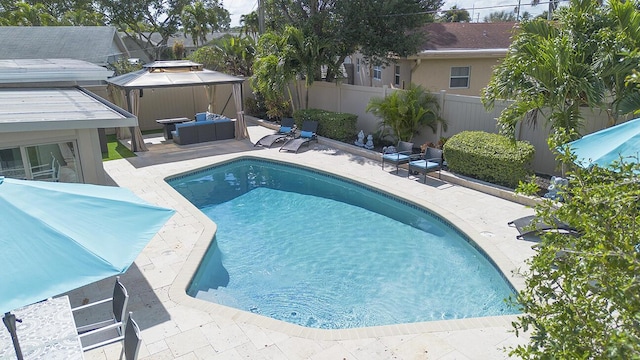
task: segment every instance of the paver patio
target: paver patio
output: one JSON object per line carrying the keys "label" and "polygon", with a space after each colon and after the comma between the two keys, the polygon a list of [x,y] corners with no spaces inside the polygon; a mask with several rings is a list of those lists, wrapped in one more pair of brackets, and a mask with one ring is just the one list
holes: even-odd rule
{"label": "paver patio", "polygon": [[[215,231],[215,225],[164,182],[164,178],[239,156],[256,156],[304,165],[344,176],[408,199],[437,212],[457,226],[481,246],[518,289],[522,286],[522,279],[512,275],[512,270],[524,266],[524,261],[533,254],[531,243],[516,240],[517,230],[506,225],[509,220],[534,213],[531,209],[516,203],[432,178],[425,184],[418,178],[381,170],[379,162],[334,148],[323,143],[313,143],[298,154],[278,152],[278,148],[269,149],[255,148],[249,140],[239,141],[227,140],[181,147],[166,141],[159,135],[146,139],[149,150],[133,158],[105,162],[104,166],[113,182],[129,189],[151,203],[175,209],[176,213],[143,251],[134,264],[121,278],[131,295],[129,308],[142,330],[143,342],[139,359],[383,359],[498,359],[509,358],[502,349],[523,342],[511,332],[511,323],[516,316],[491,317],[344,330],[324,330],[304,328],[186,296],[185,289]],[[114,280],[108,279],[70,292],[71,306],[109,296]],[[122,345],[114,344],[85,353],[87,359],[118,359]],[[253,142],[272,130],[250,123],[249,132]]]}

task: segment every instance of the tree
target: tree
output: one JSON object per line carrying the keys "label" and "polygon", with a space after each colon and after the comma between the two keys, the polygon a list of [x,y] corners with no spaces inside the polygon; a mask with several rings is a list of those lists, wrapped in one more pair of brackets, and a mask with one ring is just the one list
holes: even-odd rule
{"label": "tree", "polygon": [[240,16],[241,32],[250,37],[256,38],[259,33],[259,21],[257,12],[255,11],[248,14]]}
{"label": "tree", "polygon": [[225,37],[216,47],[217,51],[220,55],[226,73],[235,75],[248,77],[252,75],[252,68],[256,53],[256,46],[254,38],[245,36],[246,37]]}
{"label": "tree", "polygon": [[535,125],[538,112],[548,109],[547,119],[555,132],[562,131],[565,135],[575,137],[582,125],[581,107],[596,108],[602,107],[605,96],[606,87],[600,75],[596,56],[601,42],[597,32],[607,24],[596,1],[586,0],[573,0],[570,7],[558,12],[559,22],[550,22],[540,19],[522,22],[505,58],[495,69],[489,84],[483,89],[482,100],[487,109],[491,109],[497,99],[510,99],[515,101],[503,111],[498,119],[498,123],[501,133],[514,137],[517,122],[527,119]]}
{"label": "tree", "polygon": [[540,19],[522,22],[506,57],[495,69],[491,80],[483,92],[482,99],[487,109],[491,109],[497,99],[510,99],[515,101],[498,117],[498,124],[502,133],[515,137],[515,125],[521,121],[528,121],[535,126],[538,112],[548,111],[547,118],[554,132],[562,131],[566,136],[577,137],[583,125],[582,108],[601,109],[609,112],[611,124],[615,124],[620,116],[633,111],[634,103],[638,104],[638,89],[628,82],[629,77],[638,66],[639,35],[637,31],[640,17],[634,5],[616,0],[610,2],[610,7],[602,6],[595,0],[573,0],[570,6],[559,9],[555,14],[558,21],[552,22]]}
{"label": "tree", "polygon": [[453,5],[449,10],[445,11],[439,20],[441,22],[470,22],[471,19],[468,11],[463,9],[458,9],[457,5]]}
{"label": "tree", "polygon": [[190,34],[193,40],[193,44],[197,47],[199,43],[204,44],[207,42],[207,34],[221,30],[228,29],[230,21],[230,17],[229,12],[220,6],[206,7],[202,1],[197,1],[193,4],[184,5],[181,16],[183,30],[184,34]]}
{"label": "tree", "polygon": [[[331,1],[296,0],[265,0],[266,20],[266,28],[278,33],[283,33],[285,26],[289,25],[302,31],[305,37],[314,38],[316,42],[330,45],[320,53],[319,64],[327,68],[325,81],[334,81],[341,72],[340,68],[345,57],[352,54],[358,50],[373,61],[388,61],[389,55],[405,56],[416,54],[418,45],[424,41],[422,28],[433,16],[429,13],[438,9],[443,4],[441,0],[375,0]],[[320,80],[320,72],[318,68],[315,80]]]}
{"label": "tree", "polygon": [[[545,222],[559,221],[569,224],[579,232],[578,236],[549,232],[542,235],[536,255],[527,261],[529,269],[523,272],[526,288],[517,294],[517,304],[524,312],[514,324],[517,335],[527,331],[530,341],[513,349],[511,354],[526,359],[640,359],[640,227],[640,185],[640,165],[637,158],[624,164],[618,163],[612,170],[596,167],[587,169],[575,168],[569,173],[569,186],[561,189],[560,193],[565,200],[562,206],[556,206],[550,199],[537,207],[536,215]],[[562,152],[560,159],[569,165],[576,159],[569,152]]]}
{"label": "tree", "polygon": [[514,13],[512,12],[500,11],[498,12],[493,12],[491,13],[487,16],[485,16],[483,21],[486,23],[507,22],[512,22],[516,21],[516,17]]}
{"label": "tree", "polygon": [[[112,0],[95,0],[101,10],[105,15],[109,24],[115,26],[142,49],[149,58],[154,59],[159,58],[162,51],[167,48],[168,38],[179,32],[182,26],[182,11],[185,6],[195,3],[191,0],[134,0],[130,1]],[[207,0],[203,1],[205,8],[219,14],[229,13],[223,9],[220,0]],[[216,18],[219,22],[215,28],[227,29],[230,21],[228,16],[221,16]]]}
{"label": "tree", "polygon": [[433,95],[425,90],[422,86],[411,84],[407,90],[397,90],[383,98],[373,97],[367,106],[366,110],[383,119],[382,120],[381,126],[391,128],[395,137],[399,140],[410,142],[415,135],[419,133],[420,128],[427,126],[435,133],[440,123],[446,131],[447,126],[446,121],[439,117],[439,108],[438,99]]}

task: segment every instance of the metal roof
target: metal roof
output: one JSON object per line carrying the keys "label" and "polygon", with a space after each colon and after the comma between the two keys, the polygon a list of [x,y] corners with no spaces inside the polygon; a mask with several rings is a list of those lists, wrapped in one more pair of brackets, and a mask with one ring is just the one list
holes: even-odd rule
{"label": "metal roof", "polygon": [[89,92],[77,87],[68,88],[0,88],[0,132],[15,132],[78,129],[103,128],[137,126],[138,122],[135,116],[125,111]]}
{"label": "metal roof", "polygon": [[84,61],[73,59],[64,58],[60,59],[14,59],[0,60],[0,84],[15,83],[53,82],[84,81],[104,81],[109,77],[113,75],[113,71],[97,65]]}
{"label": "metal roof", "polygon": [[0,26],[0,35],[4,51],[0,51],[0,59],[66,58],[72,58],[86,61],[100,65],[106,65],[122,56],[128,57],[127,50],[114,27],[108,26]]}
{"label": "metal roof", "polygon": [[177,87],[201,85],[231,84],[244,82],[244,78],[202,68],[200,64],[187,61],[157,61],[153,63],[148,64],[141,70],[125,74],[108,79],[107,82],[126,89],[135,89],[165,87]]}

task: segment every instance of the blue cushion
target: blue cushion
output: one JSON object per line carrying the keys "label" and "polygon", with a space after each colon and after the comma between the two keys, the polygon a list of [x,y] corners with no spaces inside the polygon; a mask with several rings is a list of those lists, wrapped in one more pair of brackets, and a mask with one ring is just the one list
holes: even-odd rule
{"label": "blue cushion", "polygon": [[389,154],[384,154],[383,157],[385,160],[396,161],[408,161],[410,158],[410,156],[408,155],[397,153],[393,153]]}
{"label": "blue cushion", "polygon": [[409,166],[425,169],[430,169],[439,167],[439,163],[423,160],[415,160],[417,161],[412,161]]}
{"label": "blue cushion", "polygon": [[230,122],[231,120],[231,119],[224,116],[219,116],[219,117],[213,120],[213,122],[217,123],[226,122]]}
{"label": "blue cushion", "polygon": [[287,133],[291,132],[292,127],[281,126],[279,132],[283,133]]}
{"label": "blue cushion", "polygon": [[312,138],[314,134],[313,132],[309,131],[301,131],[300,136],[303,138]]}
{"label": "blue cushion", "polygon": [[195,120],[198,121],[202,121],[206,120],[207,114],[204,112],[200,113],[197,113],[195,116]]}
{"label": "blue cushion", "polygon": [[179,128],[195,126],[198,122],[194,121],[190,121],[192,122],[188,122],[177,124],[176,125],[176,130],[180,129]]}

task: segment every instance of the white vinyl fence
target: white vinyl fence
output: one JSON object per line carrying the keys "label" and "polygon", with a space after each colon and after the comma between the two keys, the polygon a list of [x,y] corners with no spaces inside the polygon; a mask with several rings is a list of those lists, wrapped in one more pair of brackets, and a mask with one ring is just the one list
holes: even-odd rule
{"label": "white vinyl fence", "polygon": [[[437,94],[440,100],[441,110],[441,117],[447,121],[447,130],[440,129],[434,134],[428,127],[421,131],[412,141],[417,145],[427,142],[435,143],[442,137],[448,138],[460,132],[467,130],[497,133],[496,119],[508,103],[497,103],[490,113],[484,109],[479,97],[448,94],[443,90]],[[320,82],[314,82],[309,89],[309,108],[318,108],[333,111],[350,113],[358,116],[357,129],[362,130],[367,134],[375,132],[381,120],[365,110],[370,99],[374,97],[383,97],[388,93],[397,90],[386,87],[378,88]],[[547,143],[549,128],[545,126],[546,120],[540,115],[537,126],[534,130],[526,125],[516,131],[519,139],[529,141],[536,149],[535,157],[532,165],[535,172],[545,174],[561,174],[553,153],[549,149]],[[584,135],[606,127],[608,122],[607,114],[603,112],[593,113],[587,109],[583,114],[585,121]]]}

